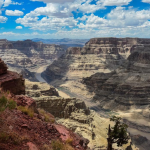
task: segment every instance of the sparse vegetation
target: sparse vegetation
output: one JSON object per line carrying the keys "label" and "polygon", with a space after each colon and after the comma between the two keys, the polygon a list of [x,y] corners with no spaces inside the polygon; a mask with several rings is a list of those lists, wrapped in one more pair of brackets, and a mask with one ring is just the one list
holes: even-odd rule
{"label": "sparse vegetation", "polygon": [[23,106],[18,106],[18,110],[19,110],[26,114],[26,115],[30,115],[28,116],[32,117],[34,116],[34,110],[32,108],[28,108]]}
{"label": "sparse vegetation", "polygon": [[52,145],[51,143],[52,147],[52,150],[74,150],[74,148],[70,146],[70,145],[66,143],[67,144],[63,144],[61,141],[57,140],[56,141],[52,141]]}
{"label": "sparse vegetation", "polygon": [[123,144],[127,144],[129,139],[129,137],[127,131],[128,126],[125,124],[121,122],[121,118],[119,117],[114,116],[110,118],[110,121],[114,121],[115,123],[114,127],[110,127],[110,126],[109,124],[108,133],[108,139],[107,137],[108,145],[107,150],[112,150],[112,145],[113,143],[117,143],[118,148],[119,147],[123,145]]}
{"label": "sparse vegetation", "polygon": [[30,140],[26,137],[22,137],[17,134],[18,133],[12,132],[8,132],[10,133],[6,132],[2,131],[4,132],[0,132],[0,142],[5,143],[12,143],[14,145],[20,145],[23,141],[27,141]]}
{"label": "sparse vegetation", "polygon": [[7,97],[3,95],[0,99],[0,110],[1,112],[5,110],[7,108],[11,109],[9,110],[15,109],[17,105],[16,106],[16,102],[12,100],[7,98]]}
{"label": "sparse vegetation", "polygon": [[50,114],[46,112],[46,111],[42,109],[38,109],[39,113],[44,116],[44,121],[52,123],[56,122],[55,121],[54,117]]}
{"label": "sparse vegetation", "polygon": [[73,139],[72,138],[68,138],[66,141],[67,144],[72,145],[73,141]]}

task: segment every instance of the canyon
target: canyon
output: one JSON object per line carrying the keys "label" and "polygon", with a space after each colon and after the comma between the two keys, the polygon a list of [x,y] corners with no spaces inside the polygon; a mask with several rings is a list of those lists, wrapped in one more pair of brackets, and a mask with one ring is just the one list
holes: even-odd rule
{"label": "canyon", "polygon": [[[106,149],[107,143],[107,132],[106,128],[110,123],[109,118],[113,115],[117,115],[122,117],[124,122],[129,126],[128,132],[130,133],[133,144],[132,149],[148,150],[148,146],[150,143],[150,138],[149,134],[150,126],[149,122],[150,118],[149,82],[150,78],[149,78],[150,39],[132,38],[92,38],[82,47],[69,47],[66,52],[61,46],[50,44],[44,44],[40,42],[34,42],[29,40],[13,42],[9,42],[6,40],[0,40],[0,57],[4,58],[11,70],[15,70],[22,73],[25,78],[30,80],[25,80],[25,94],[35,100],[38,108],[42,108],[56,117],[56,122],[63,125],[86,138],[89,139],[89,147],[95,150],[102,149]],[[130,147],[129,143],[121,148],[123,149]],[[37,81],[47,82],[49,84],[37,82]],[[3,72],[7,72],[5,68]],[[114,148],[118,148],[115,144]],[[145,142],[141,142],[143,139]],[[139,148],[135,148],[136,145]]]}
{"label": "canyon", "polygon": [[[42,108],[38,109],[36,101],[30,97],[24,95],[25,93],[25,81],[22,76],[15,72],[9,71],[5,63],[0,59],[0,149],[5,150],[15,149],[20,150],[35,150],[52,149],[56,149],[59,144],[61,149],[76,150],[84,150],[88,149],[88,145],[89,141],[68,129],[64,126],[56,123],[55,121],[55,117],[51,114],[41,109]],[[58,96],[57,92],[53,87],[48,90],[45,86],[45,89],[42,88],[41,94],[50,95],[54,95]],[[33,89],[39,88],[34,84]],[[69,139],[71,142],[67,142]]]}
{"label": "canyon", "polygon": [[[92,110],[94,110],[102,116],[107,118],[116,113],[126,120],[128,120],[125,122],[129,125],[131,134],[135,135],[134,130],[141,135],[146,136],[150,141],[149,131],[144,129],[149,129],[150,126],[149,121],[150,104],[149,95],[149,69],[150,39],[130,38],[94,38],[88,41],[83,48],[78,47],[74,48],[70,48],[57,60],[52,63],[42,74],[42,76],[46,81],[60,90],[68,94],[69,96],[78,98],[83,100],[88,107]],[[141,117],[138,121],[136,116]],[[119,112],[123,110],[123,113]]]}
{"label": "canyon", "polygon": [[64,52],[65,54],[65,49],[58,45],[52,44],[44,44],[41,42],[34,42],[30,40],[20,41],[8,41],[5,39],[1,39],[0,42],[0,58],[1,58],[5,61],[8,66],[10,70],[15,71],[19,73],[22,72],[22,74],[26,75],[30,74],[31,80],[35,80],[34,76],[37,69],[41,66],[49,64],[54,60],[59,58]]}

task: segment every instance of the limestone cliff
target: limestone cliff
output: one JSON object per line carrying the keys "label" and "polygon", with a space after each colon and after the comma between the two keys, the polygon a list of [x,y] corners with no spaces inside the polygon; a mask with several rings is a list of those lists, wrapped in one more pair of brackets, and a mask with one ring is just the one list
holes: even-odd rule
{"label": "limestone cliff", "polygon": [[72,93],[78,97],[84,99],[85,101],[89,100],[99,100],[101,106],[108,106],[105,108],[115,108],[118,106],[122,109],[130,108],[130,106],[135,105],[150,105],[149,96],[149,69],[150,43],[150,39],[130,38],[94,38],[87,42],[83,48],[69,48],[66,53],[46,69],[47,70],[43,73],[43,77],[54,85],[65,89],[66,88]]}
{"label": "limestone cliff", "polygon": [[114,72],[110,73],[98,73],[87,78],[83,79],[83,83],[85,83],[90,91],[92,91],[95,93],[94,100],[98,100],[100,101],[100,105],[106,108],[116,109],[117,108],[123,109],[130,108],[133,106],[142,107],[140,106],[147,107],[150,103],[150,98],[149,100],[150,95],[149,91],[150,83],[149,85],[150,75],[149,59],[150,53],[150,46],[146,45],[141,46],[143,47],[137,47],[133,53],[128,57],[129,62],[124,63],[123,65]]}
{"label": "limestone cliff", "polygon": [[64,49],[60,46],[52,44],[44,44],[41,42],[34,42],[30,40],[20,41],[11,41],[3,40],[4,39],[0,40],[0,56],[5,62],[8,66],[12,68],[17,70],[18,69],[20,70],[26,68],[26,69],[30,69],[35,68],[41,65],[49,63],[54,60],[58,58],[63,54],[65,53],[65,49]]}

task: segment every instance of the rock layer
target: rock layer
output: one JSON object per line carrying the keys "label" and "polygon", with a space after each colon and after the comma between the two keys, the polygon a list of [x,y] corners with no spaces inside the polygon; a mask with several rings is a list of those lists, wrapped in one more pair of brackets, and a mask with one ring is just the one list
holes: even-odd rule
{"label": "rock layer", "polygon": [[[130,38],[95,38],[87,42],[83,48],[69,48],[66,53],[66,55],[64,55],[47,68],[43,75],[45,79],[55,85],[60,86],[65,86],[69,89],[73,89],[72,91],[78,90],[78,94],[82,94],[83,89],[88,91],[88,94],[85,94],[85,97],[90,94],[95,97],[92,99],[100,102],[100,106],[107,108],[116,109],[116,108],[123,109],[127,109],[134,105],[139,107],[141,106],[145,106],[150,104],[149,96],[149,76],[150,70],[149,66],[150,46],[150,39]],[[86,85],[87,87],[83,87],[82,83]],[[57,79],[59,79],[57,83]]]}

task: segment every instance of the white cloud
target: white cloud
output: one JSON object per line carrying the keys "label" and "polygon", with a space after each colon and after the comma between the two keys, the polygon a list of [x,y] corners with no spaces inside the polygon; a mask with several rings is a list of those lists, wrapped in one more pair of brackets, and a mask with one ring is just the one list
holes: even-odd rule
{"label": "white cloud", "polygon": [[5,13],[7,16],[22,16],[24,13],[22,11],[16,10],[12,11],[14,10],[6,10]]}
{"label": "white cloud", "polygon": [[22,5],[22,3],[15,2],[11,0],[0,0],[0,8],[1,6],[6,7],[10,5]]}
{"label": "white cloud", "polygon": [[7,23],[5,22],[9,19],[7,17],[1,16],[0,17],[0,23]]}
{"label": "white cloud", "polygon": [[133,0],[100,0],[96,3],[99,4],[100,3],[104,6],[118,6],[127,5]]}
{"label": "white cloud", "polygon": [[54,30],[58,29],[57,30],[61,28],[66,27],[66,26],[71,28],[76,26],[77,25],[77,21],[72,17],[66,18],[56,18],[44,17],[40,20],[37,20],[40,18],[36,17],[29,17],[25,16],[24,18],[18,18],[16,21],[16,23],[19,23],[25,26],[26,27],[30,27],[30,29],[37,30]]}
{"label": "white cloud", "polygon": [[146,3],[150,3],[150,0],[142,0],[142,2]]}
{"label": "white cloud", "polygon": [[5,0],[4,3],[4,7],[10,6],[9,5],[13,2],[11,0]]}
{"label": "white cloud", "polygon": [[70,2],[74,2],[76,0],[30,0],[33,1],[41,1],[45,3],[63,3]]}
{"label": "white cloud", "polygon": [[81,18],[78,18],[78,20],[86,19],[78,25],[79,28],[86,29],[101,29],[102,27],[106,27],[111,29],[118,28],[129,28],[142,27],[147,26],[148,28],[150,21],[149,23],[150,17],[150,10],[145,10],[137,11],[131,8],[129,9],[127,9],[123,7],[117,7],[110,12],[110,13],[105,16],[105,18],[100,18],[99,16],[95,16],[94,14],[89,15],[91,16],[86,16],[86,15]]}
{"label": "white cloud", "polygon": [[22,29],[22,26],[16,26],[16,29]]}

